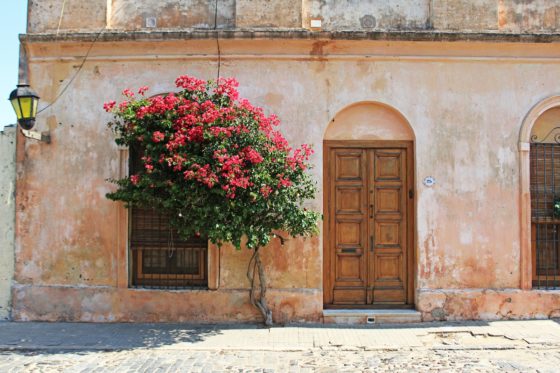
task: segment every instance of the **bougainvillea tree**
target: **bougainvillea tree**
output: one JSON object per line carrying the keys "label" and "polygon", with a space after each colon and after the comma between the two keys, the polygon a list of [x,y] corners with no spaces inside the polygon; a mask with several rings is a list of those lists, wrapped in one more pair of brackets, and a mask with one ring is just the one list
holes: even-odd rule
{"label": "bougainvillea tree", "polygon": [[292,236],[304,236],[316,233],[319,214],[301,207],[305,200],[314,198],[316,187],[307,171],[312,150],[307,144],[293,150],[278,129],[278,117],[265,115],[262,109],[251,105],[247,100],[239,99],[236,80],[220,78],[215,82],[202,80],[188,76],[180,76],[175,82],[180,92],[150,97],[146,95],[147,87],[140,88],[137,94],[127,89],[123,92],[124,100],[118,104],[113,101],[104,104],[105,110],[113,114],[114,120],[108,124],[116,135],[116,144],[142,150],[142,171],[125,178],[113,181],[119,187],[108,198],[125,202],[126,206],[151,207],[168,216],[171,224],[183,238],[198,236],[206,237],[215,244],[231,243],[238,249],[244,246],[254,251],[248,266],[247,275],[251,284],[250,300],[261,312],[267,324],[272,324],[272,316],[266,302],[266,276],[258,251],[275,236],[283,241],[284,232]]}

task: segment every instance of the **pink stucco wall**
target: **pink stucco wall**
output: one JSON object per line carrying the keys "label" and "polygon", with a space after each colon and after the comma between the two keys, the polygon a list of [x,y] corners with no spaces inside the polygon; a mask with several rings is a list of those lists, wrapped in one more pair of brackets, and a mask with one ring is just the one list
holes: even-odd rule
{"label": "pink stucco wall", "polygon": [[[518,146],[521,123],[533,105],[558,92],[557,81],[551,77],[560,76],[560,49],[554,44],[531,44],[460,42],[455,43],[254,39],[221,41],[221,75],[239,79],[241,95],[279,115],[286,138],[296,145],[305,141],[315,146],[313,177],[322,187],[322,143],[331,120],[344,109],[360,102],[382,103],[401,115],[410,125],[415,141],[416,216],[415,237],[416,263],[415,283],[416,305],[426,320],[445,319],[549,317],[560,308],[560,296],[555,292],[520,290],[520,182]],[[19,140],[17,159],[16,275],[13,290],[13,315],[20,320],[141,321],[248,321],[257,315],[249,305],[245,275],[248,252],[221,248],[218,290],[210,291],[150,291],[127,288],[119,277],[126,268],[126,257],[119,256],[119,243],[126,239],[118,228],[119,206],[103,197],[112,187],[105,179],[120,176],[121,156],[105,124],[110,118],[102,109],[103,101],[118,98],[122,89],[149,85],[154,93],[173,91],[174,77],[185,73],[205,78],[217,77],[216,40],[98,42],[68,91],[38,118],[37,129],[51,131],[51,145]],[[323,244],[321,235],[313,239],[289,241],[285,248],[275,243],[263,252],[271,281],[271,299],[277,321],[320,321],[322,308],[322,262]],[[28,46],[31,83],[41,96],[44,105],[51,103],[73,75],[91,43],[30,42]],[[322,190],[308,206],[323,212]],[[436,185],[429,188],[421,183],[426,176],[435,177]],[[367,135],[368,127],[359,127]]]}

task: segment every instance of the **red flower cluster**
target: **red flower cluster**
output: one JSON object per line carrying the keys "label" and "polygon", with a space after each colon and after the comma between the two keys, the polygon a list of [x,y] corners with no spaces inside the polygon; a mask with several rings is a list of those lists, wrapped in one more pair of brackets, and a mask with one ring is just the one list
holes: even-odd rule
{"label": "red flower cluster", "polygon": [[219,78],[217,83],[217,87],[214,89],[214,93],[218,95],[227,95],[232,102],[238,100],[239,96],[237,89],[239,85],[238,81],[233,78]]}
{"label": "red flower cluster", "polygon": [[152,139],[154,143],[157,143],[163,141],[165,137],[165,134],[159,131],[155,131],[152,136]]}
{"label": "red flower cluster", "polygon": [[148,99],[148,105],[139,107],[136,112],[137,119],[143,119],[146,115],[150,115],[163,114],[171,110],[174,110],[176,105],[180,100],[172,93],[165,96],[156,96]]}
{"label": "red flower cluster", "polygon": [[208,164],[201,166],[195,163],[191,167],[191,169],[186,171],[183,173],[185,180],[190,180],[194,179],[210,188],[214,187],[218,180],[217,175],[210,170],[210,165]]}
{"label": "red flower cluster", "polygon": [[289,167],[294,171],[297,167],[304,171],[306,168],[306,161],[308,161],[313,153],[313,150],[307,144],[303,144],[301,148],[295,150],[292,156],[287,157],[287,163]]}
{"label": "red flower cluster", "polygon": [[[123,132],[145,147],[146,142],[150,141],[150,154],[158,161],[154,164],[149,155],[143,158],[145,173],[152,174],[158,169],[166,178],[164,184],[173,185],[174,181],[169,179],[170,171],[178,173],[183,180],[194,181],[209,188],[220,187],[225,193],[226,198],[233,199],[248,189],[253,197],[257,193],[267,200],[277,190],[291,187],[297,174],[306,169],[307,162],[313,151],[306,144],[293,152],[284,136],[274,128],[280,124],[275,115],[266,116],[261,108],[252,106],[249,101],[240,98],[237,89],[239,83],[234,79],[219,78],[216,84],[185,75],[176,79],[176,86],[185,90],[176,94],[135,99],[133,92],[127,89],[122,94],[131,99],[122,103],[116,115],[133,116],[122,125]],[[204,152],[205,147],[218,145],[219,150],[214,151],[209,158]],[[104,104],[105,110],[112,111],[116,105],[114,101]],[[131,184],[138,185],[140,175],[133,175],[130,179]],[[142,97],[149,87],[141,87],[138,92]],[[267,170],[277,170],[269,175]],[[265,163],[264,167],[258,166]]]}
{"label": "red flower cluster", "polygon": [[176,79],[175,83],[177,87],[183,88],[188,91],[194,92],[198,91],[203,93],[206,89],[207,82],[203,80],[198,79],[194,77],[183,75]]}
{"label": "red flower cluster", "polygon": [[134,97],[134,93],[129,89],[125,89],[124,91],[123,89],[122,95],[126,96],[124,97],[132,98]]}
{"label": "red flower cluster", "polygon": [[261,154],[260,153],[249,146],[247,146],[242,150],[242,154],[243,152],[245,158],[253,164],[258,164],[262,162],[263,162],[263,158]]}
{"label": "red flower cluster", "polygon": [[116,104],[116,102],[114,101],[110,101],[105,103],[104,103],[103,107],[106,112],[111,112],[114,108]]}

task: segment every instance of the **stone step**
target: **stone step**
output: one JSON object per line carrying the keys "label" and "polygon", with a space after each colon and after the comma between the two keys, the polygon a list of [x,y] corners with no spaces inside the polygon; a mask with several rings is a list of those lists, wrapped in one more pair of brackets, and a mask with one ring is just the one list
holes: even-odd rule
{"label": "stone step", "polygon": [[351,325],[356,324],[380,324],[403,323],[417,323],[421,322],[421,313],[415,310],[405,309],[328,309],[323,311],[323,320],[325,324],[347,324]]}

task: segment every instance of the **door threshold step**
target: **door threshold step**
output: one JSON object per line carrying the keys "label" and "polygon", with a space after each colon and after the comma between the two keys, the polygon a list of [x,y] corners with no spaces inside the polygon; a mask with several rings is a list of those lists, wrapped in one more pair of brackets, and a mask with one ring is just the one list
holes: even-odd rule
{"label": "door threshold step", "polygon": [[351,325],[360,324],[379,324],[402,323],[418,323],[422,321],[421,317],[421,313],[415,310],[405,309],[328,309],[323,311],[323,320],[325,324],[347,324]]}

